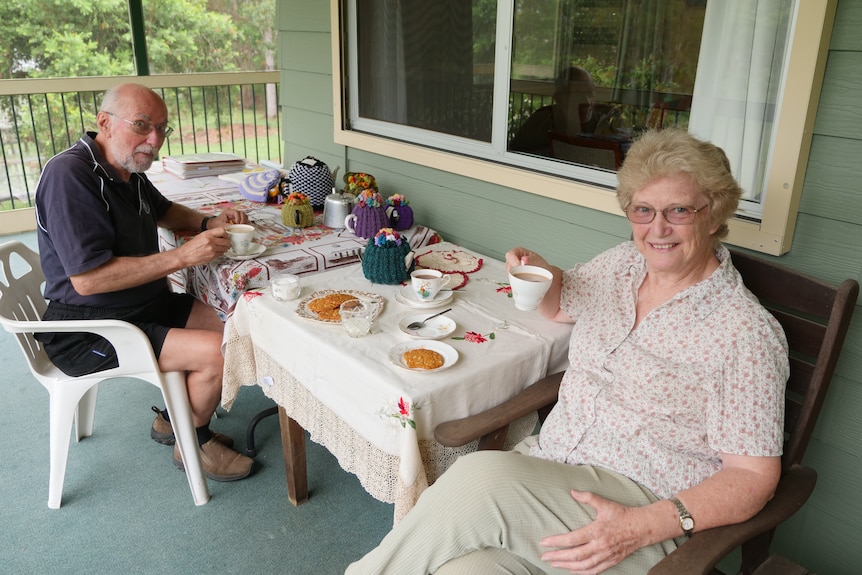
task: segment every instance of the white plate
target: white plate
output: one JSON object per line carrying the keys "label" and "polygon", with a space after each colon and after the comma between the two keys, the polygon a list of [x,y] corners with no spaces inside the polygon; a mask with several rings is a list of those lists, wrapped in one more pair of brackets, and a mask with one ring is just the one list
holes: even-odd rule
{"label": "white plate", "polygon": [[412,337],[419,339],[441,339],[453,333],[456,327],[456,322],[444,315],[433,318],[427,321],[423,327],[418,330],[411,330],[406,326],[415,321],[422,321],[429,317],[430,313],[411,315],[403,317],[399,322],[399,327],[401,331]]}
{"label": "white plate", "polygon": [[417,299],[413,293],[410,285],[403,287],[395,293],[395,300],[399,303],[408,307],[419,309],[426,309],[439,307],[449,302],[453,297],[454,291],[446,289],[439,291],[434,299],[425,301]]}
{"label": "white plate", "polygon": [[317,314],[309,309],[308,306],[311,301],[329,295],[337,293],[343,293],[352,295],[360,299],[378,302],[378,306],[372,319],[376,319],[382,310],[385,299],[378,294],[348,289],[340,290],[332,289],[330,290],[319,290],[302,299],[297,305],[296,312],[300,317],[323,323],[340,324],[340,320],[336,320],[320,319]]}
{"label": "white plate", "polygon": [[229,258],[237,260],[246,260],[254,258],[262,254],[266,250],[266,246],[252,241],[251,245],[251,249],[249,253],[241,255],[235,254],[230,247],[224,255]]}
{"label": "white plate", "polygon": [[[390,360],[397,366],[410,371],[428,373],[440,371],[450,367],[458,360],[458,353],[454,348],[447,344],[433,340],[422,340],[402,343],[395,346],[390,350],[389,355]],[[406,351],[418,348],[423,348],[435,351],[442,355],[444,359],[444,364],[440,367],[432,370],[428,370],[419,368],[416,369],[408,367],[404,361],[403,355]]]}

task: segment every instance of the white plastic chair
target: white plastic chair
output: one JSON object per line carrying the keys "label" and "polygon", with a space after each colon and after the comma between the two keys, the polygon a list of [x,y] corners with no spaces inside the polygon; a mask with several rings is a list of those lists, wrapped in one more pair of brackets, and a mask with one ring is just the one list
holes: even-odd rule
{"label": "white plastic chair", "polygon": [[[107,379],[125,377],[147,381],[161,390],[171,420],[191,491],[196,505],[204,505],[211,498],[201,463],[184,374],[177,372],[161,373],[148,338],[139,328],[122,320],[41,321],[47,305],[41,290],[44,279],[38,254],[20,242],[13,241],[0,245],[0,322],[7,331],[15,334],[33,375],[50,393],[50,470],[48,506],[54,510],[60,507],[70,439],[70,428],[74,421],[77,441],[92,434],[98,384]],[[117,351],[119,367],[89,375],[74,377],[66,375],[52,364],[41,345],[32,335],[38,332],[86,332],[98,334],[108,340]]]}

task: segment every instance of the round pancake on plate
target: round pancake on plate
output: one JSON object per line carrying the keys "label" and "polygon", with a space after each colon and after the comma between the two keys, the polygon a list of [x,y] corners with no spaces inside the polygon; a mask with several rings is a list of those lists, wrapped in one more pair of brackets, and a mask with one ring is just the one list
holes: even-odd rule
{"label": "round pancake on plate", "polygon": [[424,369],[429,370],[436,369],[443,366],[444,362],[443,356],[439,353],[433,350],[422,348],[407,349],[403,354],[403,358],[406,365],[412,369]]}

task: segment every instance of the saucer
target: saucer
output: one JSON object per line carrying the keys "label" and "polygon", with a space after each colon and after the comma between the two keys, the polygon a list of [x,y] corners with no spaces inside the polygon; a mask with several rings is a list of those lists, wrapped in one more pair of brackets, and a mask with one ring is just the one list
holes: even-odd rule
{"label": "saucer", "polygon": [[[430,340],[421,340],[402,343],[395,346],[389,351],[389,359],[397,366],[403,369],[415,372],[431,373],[444,370],[452,366],[458,359],[458,352],[452,346],[438,341]],[[429,370],[418,368],[412,368],[408,367],[403,358],[404,352],[417,348],[423,348],[438,352],[443,356],[444,363],[441,367]]]}
{"label": "saucer", "polygon": [[395,293],[395,300],[399,303],[408,307],[423,309],[438,307],[447,303],[453,298],[454,292],[447,289],[441,290],[433,299],[423,301],[415,297],[410,286],[404,286]]}
{"label": "saucer", "polygon": [[445,316],[439,316],[435,318],[428,319],[423,327],[417,330],[413,330],[406,328],[409,324],[415,321],[422,321],[429,317],[428,313],[423,314],[409,315],[400,319],[399,324],[399,329],[404,333],[412,337],[419,339],[441,339],[453,333],[456,327],[456,322]]}
{"label": "saucer", "polygon": [[241,255],[235,254],[231,247],[225,252],[224,256],[232,259],[239,260],[246,260],[254,258],[262,254],[266,250],[266,246],[252,241],[252,247],[249,253]]}

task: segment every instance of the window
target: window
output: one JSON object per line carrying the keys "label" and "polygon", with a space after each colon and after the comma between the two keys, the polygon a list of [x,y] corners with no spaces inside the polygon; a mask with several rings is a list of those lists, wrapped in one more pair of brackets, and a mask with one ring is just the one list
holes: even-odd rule
{"label": "window", "polygon": [[678,125],[725,148],[747,197],[731,226],[730,243],[778,255],[789,250],[810,139],[810,133],[834,10],[834,0],[726,0],[721,2],[698,0],[444,0],[345,0],[345,41],[346,67],[342,70],[346,102],[336,102],[336,142],[618,214],[614,193],[615,173],[632,139],[646,128]]}

